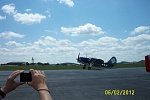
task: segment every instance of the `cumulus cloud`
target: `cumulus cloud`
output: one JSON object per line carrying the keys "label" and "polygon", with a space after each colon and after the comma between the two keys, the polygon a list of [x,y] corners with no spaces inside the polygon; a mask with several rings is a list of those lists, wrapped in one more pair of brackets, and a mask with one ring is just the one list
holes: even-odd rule
{"label": "cumulus cloud", "polygon": [[8,46],[18,46],[16,47],[24,46],[20,43],[18,43],[14,41],[9,41],[6,43],[4,43]]}
{"label": "cumulus cloud", "polygon": [[12,4],[4,5],[2,8],[3,11],[8,14],[16,14],[17,12],[17,10],[15,10],[15,6],[12,2]]}
{"label": "cumulus cloud", "polygon": [[105,36],[107,37],[102,37],[96,40],[90,39],[85,41],[81,41],[83,42],[77,44],[78,47],[80,47],[80,49],[85,56],[87,54],[91,57],[99,57],[97,58],[101,57],[105,57],[103,58],[104,60],[106,56],[109,57],[114,56],[112,55],[117,56],[117,52],[116,51],[120,46],[119,41],[120,43],[119,39],[113,37],[109,37]]}
{"label": "cumulus cloud", "polygon": [[6,16],[0,16],[0,20],[6,19]]}
{"label": "cumulus cloud", "polygon": [[70,41],[66,39],[62,40],[59,40],[57,43],[58,47],[59,46],[67,47],[65,46],[69,47],[67,46],[73,46],[73,43]]}
{"label": "cumulus cloud", "polygon": [[21,22],[22,24],[26,24],[30,25],[34,23],[40,23],[42,19],[45,19],[47,17],[37,13],[35,14],[29,13],[31,14],[23,13],[25,14],[18,13],[14,15],[14,19],[18,22]]}
{"label": "cumulus cloud", "polygon": [[117,41],[120,41],[116,38],[111,37],[105,36],[107,37],[102,37],[96,40],[90,39],[87,41],[83,41],[77,45],[82,46],[86,46],[84,47],[88,46],[93,48],[97,47],[101,47],[101,46],[106,47],[110,46],[108,47],[116,46]]}
{"label": "cumulus cloud", "polygon": [[90,57],[95,57],[100,58],[100,57],[104,59],[108,59],[108,57],[115,56],[117,57],[118,61],[125,61],[123,60],[130,61],[136,61],[144,59],[143,57],[147,54],[149,54],[150,46],[149,42],[150,40],[150,35],[148,34],[144,34],[133,37],[129,37],[124,39],[120,39],[112,37],[107,37],[109,36],[103,37],[102,37],[96,40],[90,39],[77,44],[77,46],[82,53],[83,54],[82,56],[88,55]]}
{"label": "cumulus cloud", "polygon": [[[29,58],[32,57],[33,57],[37,60],[35,61],[55,63],[64,62],[76,62],[75,58],[76,58],[78,53],[80,52],[82,57],[83,56],[87,55],[88,57],[92,57],[101,58],[105,60],[103,61],[107,61],[111,58],[109,57],[116,56],[119,62],[120,61],[125,61],[123,60],[132,61],[136,61],[144,59],[145,54],[148,54],[150,49],[149,40],[150,42],[150,35],[148,34],[143,34],[141,35],[130,37],[124,39],[120,39],[113,37],[107,37],[109,36],[102,37],[96,40],[92,39],[82,41],[79,43],[75,43],[67,39],[61,39],[59,40],[54,38],[50,36],[44,36],[29,45],[29,43],[18,43],[14,41],[8,41],[5,45],[13,47],[14,48],[3,48],[1,45],[0,49],[0,53],[3,58],[7,56],[8,58],[8,56],[13,59],[17,56],[21,58],[17,58],[19,59],[24,58],[26,57],[25,61],[30,61]],[[7,62],[7,57],[6,60]]]}
{"label": "cumulus cloud", "polygon": [[0,38],[8,39],[15,38],[23,38],[24,36],[24,35],[16,33],[9,31],[5,32],[0,33]]}
{"label": "cumulus cloud", "polygon": [[39,39],[39,40],[34,42],[35,45],[37,45],[41,46],[39,45],[44,46],[53,46],[58,47],[71,46],[72,45],[71,41],[67,40],[68,39],[61,40],[57,40],[54,38],[50,36],[46,36],[41,39]]}
{"label": "cumulus cloud", "polygon": [[57,41],[56,42],[56,38],[55,40],[54,38],[50,36],[46,36],[46,37],[43,38],[45,39],[39,39],[39,40],[34,42],[34,44],[39,45],[46,46],[51,45],[55,45]]}
{"label": "cumulus cloud", "polygon": [[99,35],[105,33],[104,30],[103,32],[101,27],[98,27],[92,24],[88,23],[89,24],[86,24],[82,26],[82,25],[78,27],[74,27],[70,28],[61,27],[61,32],[71,36],[75,36],[86,35]]}
{"label": "cumulus cloud", "polygon": [[64,3],[65,4],[69,6],[69,7],[73,7],[74,6],[74,2],[71,0],[57,0],[60,4]]}
{"label": "cumulus cloud", "polygon": [[[44,62],[57,63],[67,61],[65,62],[73,61],[75,58],[72,56],[76,56],[77,48],[75,47],[71,44],[72,42],[66,39],[60,40],[58,40],[50,36],[46,36],[44,37],[40,37],[42,38],[32,43],[30,43],[32,45],[28,45],[29,43],[18,43],[14,41],[10,41],[4,44],[7,45],[6,48],[0,47],[0,53],[3,60],[8,61],[7,57],[9,57],[9,59],[10,61],[14,59],[14,55],[16,61],[18,56],[18,60],[23,59],[25,61],[30,61],[29,57],[33,57],[37,60],[36,61]],[[6,56],[6,60],[5,58]],[[12,48],[9,48],[10,47]],[[6,53],[3,53],[4,52]]]}
{"label": "cumulus cloud", "polygon": [[[104,61],[108,61],[112,56],[116,56],[119,62],[122,61],[136,61],[143,60],[145,55],[149,54],[150,46],[149,42],[150,40],[150,34],[140,34],[140,35],[124,38],[126,39],[119,39],[114,37],[104,36],[106,37],[101,37],[97,39],[92,39],[84,40],[80,41],[82,42],[76,43],[67,39],[57,39],[51,36],[43,36],[32,43],[29,43],[25,42],[21,43],[14,41],[9,41],[5,43],[6,44],[0,46],[0,57],[4,59],[1,60],[2,63],[2,60],[8,61],[8,56],[10,60],[10,61],[15,59],[14,58],[19,60],[23,58],[24,61],[31,61],[30,58],[34,57],[38,63],[38,61],[43,62],[57,63],[64,62],[76,62],[75,58],[76,58],[79,52],[80,52],[82,57],[83,56],[94,57],[103,59]],[[22,34],[15,35],[10,32],[5,32],[1,33],[0,34],[0,38],[11,38],[16,37],[20,38],[22,37],[18,36]],[[6,47],[3,46],[7,45],[6,46]]]}
{"label": "cumulus cloud", "polygon": [[143,33],[141,34],[145,33],[143,34],[148,33],[150,33],[150,26],[140,26],[136,28],[135,27],[134,31],[131,32],[131,34],[134,34]]}
{"label": "cumulus cloud", "polygon": [[123,43],[127,45],[133,45],[134,46],[136,44],[149,43],[150,39],[150,35],[148,34],[143,34],[133,37],[129,37],[125,39],[122,40]]}
{"label": "cumulus cloud", "polygon": [[[8,14],[13,16],[14,20],[18,21],[16,22],[21,22],[21,24],[25,24],[30,25],[36,23],[40,23],[41,21],[42,20],[46,18],[47,17],[41,14],[35,13],[36,14],[30,13],[18,13],[16,9],[15,11],[15,5],[13,4],[7,4],[9,5],[4,5],[2,8],[3,11]],[[27,12],[28,10],[28,12],[32,10],[30,9],[26,9]]]}

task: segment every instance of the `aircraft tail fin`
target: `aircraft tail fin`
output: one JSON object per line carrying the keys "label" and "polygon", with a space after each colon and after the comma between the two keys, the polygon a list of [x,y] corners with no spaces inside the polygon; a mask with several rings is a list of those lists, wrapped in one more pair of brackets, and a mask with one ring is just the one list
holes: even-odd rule
{"label": "aircraft tail fin", "polygon": [[109,67],[113,67],[117,62],[117,61],[116,57],[112,57],[107,63]]}
{"label": "aircraft tail fin", "polygon": [[150,72],[150,55],[146,55],[148,56],[145,56],[145,61],[146,71],[149,72]]}
{"label": "aircraft tail fin", "polygon": [[113,67],[117,62],[117,61],[116,57],[112,57],[108,62],[102,64],[101,66],[104,67]]}

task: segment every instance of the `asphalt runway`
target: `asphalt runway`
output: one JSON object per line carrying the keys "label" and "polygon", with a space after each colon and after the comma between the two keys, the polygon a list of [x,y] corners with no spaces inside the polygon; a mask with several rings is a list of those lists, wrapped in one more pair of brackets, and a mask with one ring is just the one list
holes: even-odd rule
{"label": "asphalt runway", "polygon": [[[146,72],[144,67],[140,67],[142,68],[125,68],[111,69],[83,70],[55,70],[45,71],[45,72],[47,76],[47,81],[49,89],[51,92],[53,99],[54,100],[150,100],[150,73]],[[8,94],[4,100],[39,100],[39,97],[37,91],[36,91],[31,87],[26,84],[19,87],[14,91]],[[12,72],[13,71],[0,71],[0,86],[4,85],[5,82],[7,78]],[[19,81],[19,77],[17,77],[15,81]]]}

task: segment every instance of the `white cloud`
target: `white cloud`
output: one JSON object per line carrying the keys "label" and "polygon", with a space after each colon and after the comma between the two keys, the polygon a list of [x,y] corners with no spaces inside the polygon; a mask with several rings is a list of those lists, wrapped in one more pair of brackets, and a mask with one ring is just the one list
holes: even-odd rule
{"label": "white cloud", "polygon": [[37,13],[35,14],[29,13],[31,14],[23,13],[25,14],[18,13],[14,15],[14,19],[18,22],[22,22],[20,23],[30,25],[36,23],[40,23],[41,21],[41,20],[46,18],[47,17]]}
{"label": "white cloud", "polygon": [[0,33],[0,38],[8,39],[15,38],[23,38],[24,36],[24,35],[16,33],[9,31],[5,32]]}
{"label": "white cloud", "polygon": [[[76,53],[77,49],[72,42],[66,39],[62,40],[57,40],[54,38],[50,36],[46,36],[44,37],[43,37],[37,41],[34,42],[33,46],[39,47],[36,51],[38,52],[39,50],[40,53],[37,53],[39,56],[42,52],[42,56],[45,57],[49,58],[50,61],[51,59],[51,61],[56,63],[66,61],[64,62],[68,62],[75,59],[71,57],[74,55],[75,56],[74,54]],[[31,51],[29,47],[28,50],[30,50]],[[43,51],[41,52],[40,51]]]}
{"label": "white cloud", "polygon": [[92,24],[88,23],[89,24],[86,24],[82,26],[82,25],[78,27],[69,28],[61,27],[61,32],[71,36],[75,36],[86,35],[99,35],[104,33],[106,32],[102,31],[101,27],[98,27]]}
{"label": "white cloud", "polygon": [[87,54],[94,57],[102,56],[106,57],[103,55],[111,56],[113,55],[111,54],[116,55],[116,53],[114,53],[115,49],[116,49],[120,46],[119,42],[120,42],[117,38],[109,37],[105,36],[107,37],[103,37],[96,40],[91,39],[84,41],[80,42],[82,43],[77,44],[77,48],[78,47],[82,48],[82,52],[85,56]]}
{"label": "white cloud", "polygon": [[69,7],[73,7],[74,6],[74,2],[71,0],[57,0],[60,4],[64,3],[65,4],[69,6]]}
{"label": "white cloud", "polygon": [[13,3],[12,4],[4,5],[2,8],[3,11],[8,14],[16,14],[17,12],[17,10],[15,10],[15,7]]}
{"label": "white cloud", "polygon": [[31,9],[27,9],[24,11],[29,12],[31,11]]}
{"label": "white cloud", "polygon": [[50,36],[46,36],[46,37],[43,38],[45,39],[39,39],[39,40],[34,42],[34,44],[39,45],[45,46],[52,45],[54,46],[56,43],[57,42],[55,38],[54,40],[54,38]]}
{"label": "white cloud", "polygon": [[106,61],[112,56],[116,56],[119,62],[120,61],[138,61],[144,59],[144,56],[147,54],[149,54],[150,46],[149,41],[150,43],[150,35],[146,34],[144,34],[137,36],[133,37],[129,37],[124,39],[119,39],[111,37],[102,37],[96,40],[91,39],[84,41],[83,41],[77,45],[77,47],[81,52],[82,56],[84,56],[88,55],[88,57],[92,57],[101,58],[105,60]]}
{"label": "white cloud", "polygon": [[[34,57],[36,62],[40,61],[41,62],[59,63],[62,62],[76,62],[76,58],[79,52],[81,53],[81,56],[84,56],[100,58],[107,62],[112,56],[116,56],[118,60],[118,62],[123,61],[136,61],[143,60],[145,55],[149,54],[150,48],[150,43],[149,45],[150,39],[150,35],[148,34],[141,34],[141,35],[130,37],[124,39],[120,39],[113,37],[107,37],[109,36],[101,37],[97,40],[91,39],[82,41],[79,43],[74,43],[71,41],[67,39],[59,39],[59,40],[53,37],[49,36],[43,36],[39,39],[38,40],[31,43],[26,42],[20,43],[13,41],[9,41],[5,43],[6,47],[2,47],[5,45],[0,45],[0,58],[3,58],[2,60],[0,59],[0,61],[4,60],[7,61],[11,61],[15,59],[17,61],[21,59],[23,60],[21,61],[26,61],[31,62],[31,58]],[[1,32],[0,37],[3,38],[10,38],[15,37],[14,35],[2,34]]]}
{"label": "white cloud", "polygon": [[0,16],[0,20],[6,19],[6,16]]}
{"label": "white cloud", "polygon": [[148,34],[143,34],[133,37],[129,37],[125,39],[122,40],[123,43],[127,45],[131,45],[136,46],[135,44],[149,43],[150,41],[150,35]]}
{"label": "white cloud", "polygon": [[18,46],[16,47],[24,46],[20,43],[18,43],[14,41],[9,41],[6,43],[4,43],[8,46]]}
{"label": "white cloud", "polygon": [[70,41],[66,39],[62,40],[59,40],[57,43],[58,46],[67,47],[73,46],[73,43]]}
{"label": "white cloud", "polygon": [[[8,61],[8,56],[10,61],[14,59],[15,56],[15,60],[19,60],[22,59],[23,61],[27,61],[31,62],[31,58],[34,57],[36,62],[40,61],[41,62],[59,63],[62,62],[76,62],[76,58],[79,52],[80,52],[82,57],[83,56],[94,57],[103,59],[104,61],[108,61],[112,56],[116,56],[119,62],[120,61],[136,61],[144,59],[144,56],[149,53],[150,44],[149,43],[150,39],[150,35],[146,34],[139,35],[139,36],[124,38],[126,39],[119,39],[112,37],[102,37],[96,40],[91,39],[84,41],[81,42],[77,44],[72,42],[67,39],[64,39],[58,40],[50,36],[44,36],[42,37],[38,40],[32,43],[18,43],[14,41],[10,41],[6,43],[4,44],[6,44],[8,48],[3,48],[3,46],[0,47],[0,51],[1,57],[7,61]],[[9,46],[13,47],[14,48],[9,48]]]}
{"label": "white cloud", "polygon": [[148,33],[150,33],[150,26],[140,26],[136,28],[135,27],[134,31],[131,32],[131,34],[132,34],[143,33],[141,34],[145,33],[143,34]]}
{"label": "white cloud", "polygon": [[[21,22],[21,24],[25,24],[30,25],[36,23],[40,23],[42,19],[45,19],[47,17],[41,14],[35,13],[36,14],[30,13],[25,13],[21,14],[23,13],[18,13],[16,9],[15,11],[15,5],[13,4],[7,4],[9,5],[4,5],[2,8],[3,11],[8,14],[13,15],[15,21],[16,19],[17,22]],[[27,10],[24,10],[28,12],[32,10],[30,9],[26,9]]]}
{"label": "white cloud", "polygon": [[[29,61],[30,63],[30,58],[33,57],[35,58],[35,62],[39,62],[37,61],[44,62],[56,63],[65,62],[70,62],[76,59],[74,57],[76,56],[77,48],[72,45],[70,41],[66,39],[62,40],[57,40],[54,38],[50,36],[46,36],[44,37],[40,37],[42,38],[38,40],[33,43],[30,43],[31,44],[33,45],[28,45],[29,43],[23,43],[23,44],[15,42],[16,41],[10,41],[4,44],[8,45],[7,46],[7,51],[1,47],[0,46],[0,51],[1,57],[7,61],[12,61],[14,58],[14,56],[16,61],[23,59],[22,61]],[[10,46],[14,48],[9,48]],[[2,52],[6,52],[4,53],[2,55]],[[9,57],[9,59],[6,58]]]}
{"label": "white cloud", "polygon": [[66,47],[74,45],[71,43],[72,42],[66,39],[62,40],[57,40],[54,38],[50,36],[45,36],[47,37],[42,37],[44,38],[40,39],[39,40],[34,42],[35,45],[42,46],[47,46],[60,47]]}

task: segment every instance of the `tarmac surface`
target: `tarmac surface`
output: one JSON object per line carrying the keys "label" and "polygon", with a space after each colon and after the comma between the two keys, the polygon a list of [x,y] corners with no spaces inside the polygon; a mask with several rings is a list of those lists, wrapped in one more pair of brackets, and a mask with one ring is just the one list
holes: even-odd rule
{"label": "tarmac surface", "polygon": [[[127,68],[107,69],[87,70],[55,70],[45,71],[47,77],[47,81],[49,89],[51,93],[53,100],[150,100],[150,73],[146,72],[144,67],[140,67],[142,68]],[[4,100],[39,100],[38,92],[36,91],[31,87],[26,84],[24,84],[16,89],[16,90],[9,93],[7,95]],[[4,85],[7,78],[12,72],[13,71],[0,71],[0,86]],[[19,77],[17,77],[15,81],[19,81]]]}

